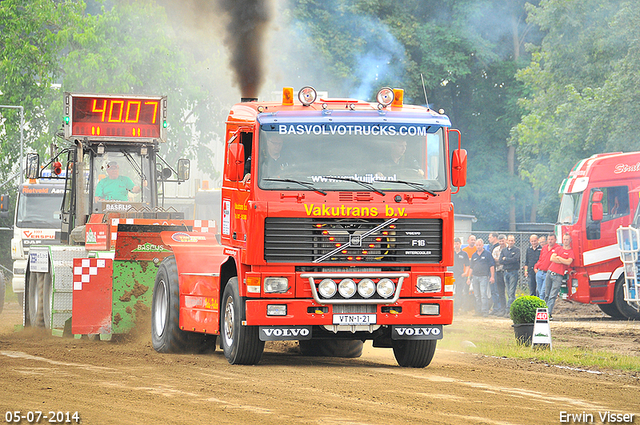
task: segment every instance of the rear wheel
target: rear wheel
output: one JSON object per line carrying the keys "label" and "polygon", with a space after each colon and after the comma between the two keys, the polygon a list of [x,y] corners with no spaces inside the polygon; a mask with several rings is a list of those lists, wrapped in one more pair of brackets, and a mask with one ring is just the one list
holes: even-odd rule
{"label": "rear wheel", "polygon": [[44,309],[43,311],[44,304],[43,291],[44,287],[43,283],[44,281],[44,277],[42,273],[29,273],[28,282],[27,297],[29,322],[32,327],[44,328],[45,325],[44,320]]}
{"label": "rear wheel", "polygon": [[174,257],[168,257],[161,263],[156,276],[152,300],[151,313],[152,345],[157,352],[168,353],[201,352],[215,350],[216,336],[187,332],[180,329],[179,324],[179,289],[177,265]]}
{"label": "rear wheel", "polygon": [[363,341],[359,340],[353,340],[331,339],[327,340],[315,339],[310,340],[299,340],[300,353],[305,356],[341,357],[344,358],[356,358],[362,356],[363,346]]}
{"label": "rear wheel", "polygon": [[396,360],[401,367],[405,367],[422,368],[428,366],[431,362],[435,352],[437,340],[393,340],[392,343],[393,350]]}
{"label": "rear wheel", "polygon": [[3,311],[5,298],[5,288],[6,288],[4,275],[1,271],[0,274],[0,313]]}
{"label": "rear wheel", "polygon": [[224,352],[226,358],[230,364],[256,364],[260,361],[264,348],[264,341],[259,340],[259,328],[254,326],[243,326],[241,321],[245,320],[245,309],[244,302],[238,294],[238,284],[237,277],[232,277],[227,283],[224,290],[221,306],[222,310],[221,331],[221,346]]}
{"label": "rear wheel", "polygon": [[43,316],[44,326],[47,330],[51,328],[51,321],[53,297],[52,278],[51,273],[41,273],[43,282],[42,281],[43,287]]}
{"label": "rear wheel", "polygon": [[616,285],[614,291],[614,301],[613,303],[621,314],[628,319],[636,320],[640,320],[640,312],[627,303],[624,299],[624,282],[622,277],[617,280]]}

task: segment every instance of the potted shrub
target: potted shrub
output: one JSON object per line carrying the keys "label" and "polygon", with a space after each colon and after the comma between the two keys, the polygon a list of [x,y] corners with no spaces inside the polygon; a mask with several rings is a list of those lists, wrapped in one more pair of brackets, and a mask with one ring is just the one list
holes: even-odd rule
{"label": "potted shrub", "polygon": [[522,296],[514,300],[510,308],[510,316],[513,322],[513,326],[516,339],[518,343],[530,347],[532,338],[536,312],[538,308],[546,308],[547,306],[543,300],[535,296]]}

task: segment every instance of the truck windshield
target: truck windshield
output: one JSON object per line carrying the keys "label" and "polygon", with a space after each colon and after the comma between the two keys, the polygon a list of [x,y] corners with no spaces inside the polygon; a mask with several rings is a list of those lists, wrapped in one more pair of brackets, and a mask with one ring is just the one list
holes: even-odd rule
{"label": "truck windshield", "polygon": [[573,193],[569,194],[563,194],[559,211],[558,220],[557,224],[562,224],[571,225],[576,223],[579,217],[581,198],[582,200],[582,193]]}
{"label": "truck windshield", "polygon": [[[289,131],[260,131],[259,148],[254,153],[258,158],[256,163],[259,187],[266,189],[281,189],[309,190],[318,189],[348,191],[362,191],[363,187],[357,181],[368,183],[374,186],[376,190],[408,191],[441,191],[446,189],[445,167],[446,163],[443,129],[439,129],[434,133],[427,133],[426,127],[410,125],[391,125],[384,131],[373,125],[337,125],[291,125]],[[295,180],[311,184],[313,188],[306,187],[284,179]],[[386,181],[400,181],[418,184],[393,184]]]}
{"label": "truck windshield", "polygon": [[24,187],[19,196],[16,214],[16,226],[22,228],[29,227],[49,229],[61,229],[61,221],[60,214],[64,190],[61,188],[54,191],[57,193],[50,193],[51,188],[45,193],[26,193],[25,190],[39,190],[34,186],[30,188]]}

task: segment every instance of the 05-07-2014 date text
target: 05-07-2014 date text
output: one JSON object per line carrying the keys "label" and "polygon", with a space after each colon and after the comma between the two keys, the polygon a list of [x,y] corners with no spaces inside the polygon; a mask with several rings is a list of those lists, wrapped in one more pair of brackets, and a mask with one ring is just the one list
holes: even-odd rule
{"label": "05-07-2014 date text", "polygon": [[80,423],[80,416],[78,412],[62,411],[50,411],[46,412],[38,411],[6,411],[4,417],[4,423],[54,423],[58,424],[71,423]]}

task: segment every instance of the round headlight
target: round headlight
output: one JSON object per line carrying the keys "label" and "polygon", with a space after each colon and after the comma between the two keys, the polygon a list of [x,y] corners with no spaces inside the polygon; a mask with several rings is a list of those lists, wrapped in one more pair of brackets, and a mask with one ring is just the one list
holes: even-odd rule
{"label": "round headlight", "polygon": [[375,293],[376,287],[375,283],[370,279],[362,279],[358,284],[358,293],[364,298],[369,298]]}
{"label": "round headlight", "polygon": [[393,102],[394,98],[394,93],[393,89],[387,87],[383,87],[377,94],[376,98],[377,102],[385,107],[389,105]]}
{"label": "round headlight", "polygon": [[335,294],[337,290],[337,286],[335,282],[333,280],[329,279],[323,279],[318,286],[318,291],[322,297],[326,298],[330,298],[335,295]]}
{"label": "round headlight", "polygon": [[356,292],[356,286],[355,282],[351,279],[344,279],[339,283],[338,288],[338,290],[341,296],[345,298],[351,298]]}
{"label": "round headlight", "polygon": [[317,93],[315,89],[313,87],[309,86],[305,86],[299,91],[298,96],[298,97],[300,101],[304,106],[308,106],[315,102],[315,101],[317,97]]}
{"label": "round headlight", "polygon": [[386,278],[379,280],[377,287],[377,293],[383,298],[387,298],[393,295],[395,289],[395,285],[393,281],[387,278]]}

